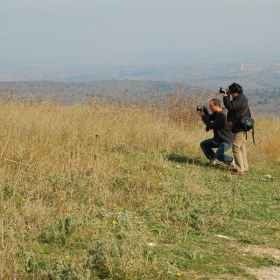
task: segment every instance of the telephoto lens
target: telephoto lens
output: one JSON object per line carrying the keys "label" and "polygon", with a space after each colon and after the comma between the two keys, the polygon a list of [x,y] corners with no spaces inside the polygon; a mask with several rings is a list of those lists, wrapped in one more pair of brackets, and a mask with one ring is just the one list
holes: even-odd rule
{"label": "telephoto lens", "polygon": [[228,91],[228,89],[223,89],[225,88],[220,87],[219,93],[227,93]]}

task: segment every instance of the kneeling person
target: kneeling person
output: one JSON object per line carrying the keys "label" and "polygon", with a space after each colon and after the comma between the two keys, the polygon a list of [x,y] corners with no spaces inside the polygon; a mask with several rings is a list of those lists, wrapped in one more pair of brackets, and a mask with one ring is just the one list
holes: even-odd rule
{"label": "kneeling person", "polygon": [[[232,133],[225,130],[226,117],[227,111],[223,109],[219,100],[215,98],[210,101],[210,109],[213,114],[207,115],[202,111],[198,111],[198,114],[202,117],[202,121],[206,124],[206,131],[213,130],[214,134],[214,138],[204,140],[200,144],[201,149],[205,155],[210,161],[210,165],[216,165],[223,162],[229,165],[233,168],[235,167],[234,159],[230,156],[225,153],[231,148],[232,144]],[[217,149],[215,153],[213,149]]]}

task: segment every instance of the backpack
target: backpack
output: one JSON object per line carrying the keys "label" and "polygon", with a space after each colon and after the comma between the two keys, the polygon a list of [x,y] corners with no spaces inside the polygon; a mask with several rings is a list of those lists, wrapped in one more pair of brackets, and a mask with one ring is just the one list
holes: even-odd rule
{"label": "backpack", "polygon": [[254,127],[255,123],[254,119],[251,118],[251,114],[250,112],[250,116],[244,116],[244,115],[246,112],[248,108],[248,106],[243,113],[242,113],[240,117],[239,122],[243,125],[246,132],[246,141],[247,139],[247,131],[251,130],[252,128],[252,132],[253,142],[255,145],[254,132]]}

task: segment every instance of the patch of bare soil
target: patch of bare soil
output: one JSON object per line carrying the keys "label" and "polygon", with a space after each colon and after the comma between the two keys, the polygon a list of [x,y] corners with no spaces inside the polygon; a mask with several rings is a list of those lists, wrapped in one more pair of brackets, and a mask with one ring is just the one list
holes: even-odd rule
{"label": "patch of bare soil", "polygon": [[247,269],[248,273],[252,274],[254,276],[259,280],[280,280],[280,267],[270,267],[266,268],[254,269],[249,268]]}
{"label": "patch of bare soil", "polygon": [[[264,267],[256,269],[250,268],[245,269],[251,274],[254,275],[257,279],[262,280],[280,280],[280,267],[274,267],[276,266],[272,267]],[[248,245],[248,246],[244,247],[243,250],[245,252],[250,252],[255,255],[260,256],[271,258],[279,262],[280,258],[280,250],[272,248],[264,248],[264,247]]]}
{"label": "patch of bare soil", "polygon": [[246,245],[248,246],[243,247],[243,251],[246,252],[250,252],[255,255],[260,256],[269,256],[275,259],[276,260],[280,260],[280,250],[272,248],[266,248],[258,246],[250,245]]}
{"label": "patch of bare soil", "polygon": [[[236,248],[240,253],[244,254],[245,253],[250,253],[253,255],[265,258],[270,259],[276,262],[280,262],[280,251],[279,249],[271,248],[267,248],[259,246],[253,245],[247,245],[240,247]],[[248,273],[254,276],[259,280],[280,280],[280,267],[278,266],[268,266],[270,267],[252,268],[245,268]],[[236,247],[236,240],[222,235],[215,235],[215,237],[225,241],[232,242],[232,247]],[[240,278],[236,278],[234,279],[238,279]],[[227,278],[230,279],[232,278]]]}

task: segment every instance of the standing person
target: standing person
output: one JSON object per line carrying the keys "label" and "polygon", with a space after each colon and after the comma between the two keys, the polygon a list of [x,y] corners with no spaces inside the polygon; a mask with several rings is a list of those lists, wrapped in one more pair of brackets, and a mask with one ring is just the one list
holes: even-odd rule
{"label": "standing person", "polygon": [[[214,134],[213,138],[207,139],[201,142],[200,145],[201,148],[206,157],[210,160],[210,166],[214,166],[223,162],[227,164],[233,168],[235,168],[234,158],[225,153],[231,148],[232,144],[232,133],[225,130],[226,116],[226,110],[222,108],[220,100],[215,98],[210,101],[210,109],[213,114],[208,115],[207,116],[203,110],[198,110],[198,115],[202,116],[202,120],[206,125],[206,131],[213,130]],[[213,150],[213,148],[217,149],[215,153]]]}
{"label": "standing person", "polygon": [[[227,121],[233,123],[232,129],[233,137],[233,142],[232,149],[235,162],[236,166],[235,170],[230,173],[233,175],[244,175],[248,170],[248,165],[246,149],[245,144],[246,131],[244,125],[238,121],[241,116],[251,116],[248,104],[248,101],[246,97],[243,93],[242,87],[238,83],[234,83],[229,86],[229,90],[223,92],[223,101],[224,105],[228,110]],[[230,95],[232,96],[232,100],[230,100]]]}

